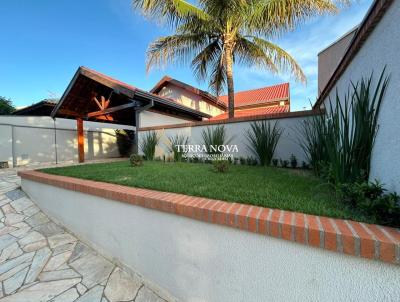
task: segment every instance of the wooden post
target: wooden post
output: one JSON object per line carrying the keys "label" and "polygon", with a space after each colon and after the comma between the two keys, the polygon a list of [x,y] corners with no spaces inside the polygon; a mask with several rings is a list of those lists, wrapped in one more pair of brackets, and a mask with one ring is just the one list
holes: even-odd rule
{"label": "wooden post", "polygon": [[78,153],[79,163],[85,162],[84,161],[84,139],[83,124],[83,120],[80,118],[78,118],[77,121],[77,127],[78,145]]}

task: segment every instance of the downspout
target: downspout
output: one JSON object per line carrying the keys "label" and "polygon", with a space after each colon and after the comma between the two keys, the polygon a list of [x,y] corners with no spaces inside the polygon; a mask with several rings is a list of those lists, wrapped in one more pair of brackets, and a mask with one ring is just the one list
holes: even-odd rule
{"label": "downspout", "polygon": [[139,140],[138,136],[138,132],[140,127],[140,113],[154,106],[154,101],[155,100],[151,99],[149,104],[145,105],[147,106],[139,107],[135,108],[135,121],[136,123],[135,128],[135,132],[134,143],[135,141],[134,149],[134,153],[137,154],[139,153],[138,140]]}

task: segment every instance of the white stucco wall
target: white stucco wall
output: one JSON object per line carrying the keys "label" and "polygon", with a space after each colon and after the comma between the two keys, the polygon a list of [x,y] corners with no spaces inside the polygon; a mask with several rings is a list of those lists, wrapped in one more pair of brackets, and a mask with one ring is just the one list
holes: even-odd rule
{"label": "white stucco wall", "polygon": [[199,95],[182,88],[169,83],[161,89],[161,90],[158,94],[165,97],[172,99],[179,103],[191,108],[208,114],[214,116],[215,116],[225,112],[218,107],[213,105],[206,101]]}
{"label": "white stucco wall", "polygon": [[[57,159],[59,162],[77,160],[78,156],[77,147],[76,124],[76,120],[60,119],[56,119],[55,127],[58,130],[54,131],[54,121],[49,117],[9,116],[0,116],[0,161],[8,161],[11,167],[13,163],[13,146],[17,165],[23,165],[40,162],[55,162],[57,148]],[[114,129],[134,129],[134,127],[92,122],[84,122],[85,150],[85,159],[95,159],[119,157]],[[12,137],[12,131],[14,131],[14,145]],[[57,147],[55,144],[55,133],[56,131]]]}
{"label": "white stucco wall", "polygon": [[[394,1],[386,13],[352,61],[331,92],[329,96],[334,99],[336,88],[342,97],[347,91],[350,81],[357,81],[364,77],[369,77],[372,71],[375,75],[374,84],[376,84],[378,78],[384,67],[387,66],[387,74],[390,75],[390,82],[381,109],[379,117],[379,128],[372,156],[370,180],[377,179],[384,183],[386,188],[392,191],[400,192],[400,162],[399,158],[400,152],[400,98],[399,94],[400,88],[400,57],[399,53],[400,45],[400,27],[398,23],[400,16],[400,1]],[[327,107],[328,98],[324,101]]]}
{"label": "white stucco wall", "polygon": [[189,122],[188,120],[182,119],[175,117],[158,113],[150,111],[144,111],[139,114],[140,121],[140,127],[150,127],[154,126],[167,125],[185,123]]}
{"label": "white stucco wall", "polygon": [[349,256],[270,237],[255,234],[223,226],[201,222],[187,218],[101,198],[30,181],[24,179],[21,186],[45,213],[68,228],[84,241],[88,242],[107,257],[116,260],[156,284],[180,300],[189,302],[212,301],[246,302],[275,301],[400,301],[400,266]]}
{"label": "white stucco wall", "polygon": [[[292,153],[297,157],[299,167],[303,161],[307,162],[306,156],[298,143],[298,138],[299,134],[298,130],[305,119],[310,118],[305,116],[306,117],[285,118],[274,120],[268,120],[274,124],[276,120],[279,127],[283,129],[283,133],[278,143],[275,151],[274,158],[285,160],[289,160]],[[156,156],[172,156],[168,150],[168,146],[170,146],[169,138],[173,137],[176,135],[183,135],[189,138],[189,144],[194,145],[198,144],[203,145],[202,131],[209,127],[215,128],[217,125],[211,125],[209,126],[204,126],[188,127],[165,129],[156,131],[161,139],[156,149]],[[230,123],[226,123],[225,126],[227,137],[232,139],[229,144],[238,146],[238,153],[233,154],[234,157],[256,157],[247,148],[248,142],[246,138],[246,134],[252,121],[245,121],[247,122]],[[139,131],[139,145],[145,135],[149,131]]]}

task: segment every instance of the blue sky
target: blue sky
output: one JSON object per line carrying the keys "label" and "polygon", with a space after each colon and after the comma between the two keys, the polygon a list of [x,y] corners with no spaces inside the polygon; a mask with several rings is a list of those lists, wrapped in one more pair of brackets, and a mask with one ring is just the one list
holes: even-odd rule
{"label": "blue sky", "polygon": [[[11,99],[16,106],[29,105],[47,97],[60,97],[67,86],[78,66],[82,65],[92,68],[140,88],[148,90],[165,74],[206,90],[208,84],[196,82],[189,67],[171,66],[163,70],[154,70],[148,75],[145,71],[145,52],[148,44],[159,36],[168,34],[169,30],[145,19],[130,8],[130,0],[87,0],[83,1],[73,0],[1,0],[0,5],[1,16],[0,21],[0,95]],[[257,88],[290,80],[292,110],[300,110],[309,106],[309,101],[314,102],[317,91],[317,53],[361,21],[373,0],[358,0],[351,7],[344,10],[338,15],[320,17],[311,20],[293,32],[286,34],[276,42],[285,49],[300,63],[308,79],[307,86],[297,83],[287,75],[272,75],[267,71],[235,66],[235,87],[236,91]]]}

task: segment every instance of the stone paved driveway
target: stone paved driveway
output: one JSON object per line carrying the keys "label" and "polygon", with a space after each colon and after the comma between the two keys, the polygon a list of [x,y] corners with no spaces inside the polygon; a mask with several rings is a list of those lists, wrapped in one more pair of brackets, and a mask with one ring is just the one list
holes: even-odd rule
{"label": "stone paved driveway", "polygon": [[13,170],[2,170],[0,174],[0,296],[0,302],[32,302],[41,301],[64,302],[74,301],[81,302],[133,301],[137,302],[152,301],[160,302],[167,301],[157,295],[151,289],[144,285],[139,277],[133,277],[97,253],[92,249],[80,241],[66,230],[53,222],[19,189],[20,179]]}

